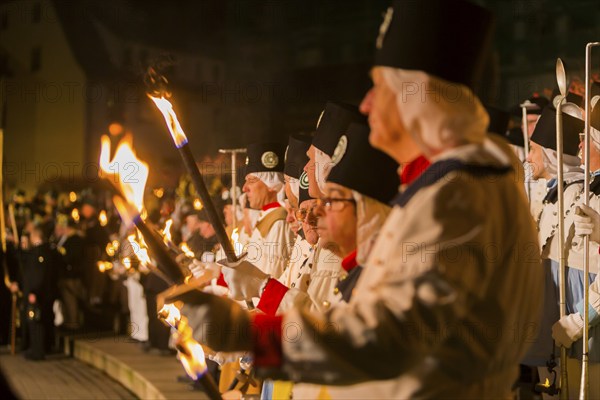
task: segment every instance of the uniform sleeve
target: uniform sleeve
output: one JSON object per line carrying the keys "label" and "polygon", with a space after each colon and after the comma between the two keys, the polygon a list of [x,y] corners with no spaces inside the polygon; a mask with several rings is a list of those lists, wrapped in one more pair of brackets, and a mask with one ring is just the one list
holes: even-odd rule
{"label": "uniform sleeve", "polygon": [[[591,285],[589,287],[589,322],[590,328],[600,323],[600,289],[599,274],[595,278]],[[582,299],[576,306],[577,311],[583,316],[584,310],[584,299]]]}
{"label": "uniform sleeve", "polygon": [[310,275],[308,284],[305,291],[298,288],[290,288],[286,286],[281,282],[290,269],[288,268],[279,280],[274,282],[270,281],[261,296],[261,300],[257,307],[269,315],[280,315],[292,308],[301,308],[315,312],[323,312],[327,310],[331,304],[336,303],[336,295],[334,290],[343,272],[339,258],[328,250],[319,248],[314,255],[314,258],[307,260],[313,265],[308,270]]}
{"label": "uniform sleeve", "polygon": [[264,246],[262,250],[262,257],[268,257],[267,264],[269,266],[267,271],[263,271],[274,277],[280,277],[286,268],[289,260],[290,250],[293,243],[292,233],[287,224],[284,220],[279,220],[274,223],[266,238],[264,240]]}
{"label": "uniform sleeve", "polygon": [[[514,238],[502,239],[502,232],[495,231],[499,236],[494,235],[486,220],[489,214],[481,194],[471,184],[470,192],[449,182],[436,191],[419,192],[411,201],[399,219],[388,219],[384,228],[401,232],[392,243],[380,240],[376,243],[354,295],[348,304],[342,303],[327,313],[317,314],[294,308],[284,315],[281,321],[281,359],[276,371],[270,364],[264,367],[257,362],[258,371],[272,376],[289,378],[306,382],[333,384],[344,384],[393,378],[413,368],[435,353],[449,337],[456,337],[457,331],[462,328],[461,322],[470,311],[476,300],[482,298],[491,281],[492,269],[483,252],[482,241],[510,246]],[[532,230],[532,242],[537,244]],[[539,257],[533,261],[539,266]]]}

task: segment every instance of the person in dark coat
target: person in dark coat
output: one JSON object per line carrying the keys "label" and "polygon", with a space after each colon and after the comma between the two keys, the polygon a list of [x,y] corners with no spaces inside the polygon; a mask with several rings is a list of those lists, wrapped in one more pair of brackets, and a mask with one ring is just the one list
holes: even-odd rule
{"label": "person in dark coat", "polygon": [[214,252],[218,242],[215,231],[212,225],[208,220],[208,216],[205,210],[190,210],[185,216],[184,220],[191,235],[187,238],[187,243],[190,249],[198,260],[202,259],[203,252]]}
{"label": "person in dark coat", "polygon": [[108,231],[99,224],[97,207],[93,198],[85,198],[82,200],[81,215],[83,217],[82,224],[84,235],[84,247],[85,269],[83,276],[83,280],[86,287],[89,291],[89,301],[92,306],[100,306],[104,301],[105,294],[108,276],[100,272],[97,267],[97,261],[107,260],[106,247],[110,240]]}
{"label": "person in dark coat", "polygon": [[64,321],[62,327],[69,330],[75,330],[80,328],[80,305],[84,298],[84,288],[82,280],[85,266],[84,239],[77,229],[77,223],[71,218],[65,215],[59,215],[57,222],[56,234],[59,238],[56,247],[62,258],[60,265],[58,285],[62,306]]}
{"label": "person in dark coat", "polygon": [[52,249],[44,236],[42,227],[33,223],[29,230],[29,238],[25,237],[22,243],[21,259],[23,292],[25,312],[25,322],[27,327],[29,346],[25,351],[25,357],[32,360],[42,360],[50,349],[53,342],[54,320],[53,304],[57,296],[57,266],[60,261],[58,253]]}
{"label": "person in dark coat", "polygon": [[157,295],[169,288],[170,285],[153,273],[151,273],[143,277],[142,282],[144,289],[144,294],[146,298],[146,302],[148,319],[148,341],[144,347],[144,351],[149,351],[153,349],[158,350],[163,355],[168,355],[173,354],[169,349],[170,328],[160,321],[157,316]]}

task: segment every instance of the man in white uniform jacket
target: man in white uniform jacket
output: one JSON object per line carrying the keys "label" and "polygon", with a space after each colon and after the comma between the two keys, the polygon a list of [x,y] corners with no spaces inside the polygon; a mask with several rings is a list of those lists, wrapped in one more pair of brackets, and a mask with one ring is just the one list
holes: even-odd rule
{"label": "man in white uniform jacket", "polygon": [[242,190],[246,194],[249,207],[261,211],[248,243],[244,250],[248,253],[247,259],[267,274],[278,277],[282,274],[288,262],[293,239],[293,234],[286,221],[287,212],[281,203],[284,192],[284,180],[283,176],[285,145],[265,142],[248,145],[247,151],[245,183]]}
{"label": "man in white uniform jacket", "polygon": [[479,6],[461,0],[424,0],[417,2],[397,1],[388,12],[377,43],[376,63],[372,71],[374,86],[363,101],[362,109],[369,114],[370,142],[400,163],[409,162],[423,153],[433,164],[396,199],[395,206],[381,230],[349,302],[319,315],[295,308],[280,316],[250,315],[235,302],[203,293],[192,293],[181,298],[187,303],[181,311],[198,316],[218,330],[194,330],[194,337],[214,349],[225,351],[252,350],[258,374],[307,382],[345,384],[399,377],[406,378],[395,398],[509,398],[518,373],[518,362],[527,348],[527,328],[538,321],[540,303],[537,299],[543,285],[536,231],[528,211],[524,191],[511,167],[510,149],[486,137],[488,117],[471,87],[485,57],[485,48],[490,35],[491,15]]}

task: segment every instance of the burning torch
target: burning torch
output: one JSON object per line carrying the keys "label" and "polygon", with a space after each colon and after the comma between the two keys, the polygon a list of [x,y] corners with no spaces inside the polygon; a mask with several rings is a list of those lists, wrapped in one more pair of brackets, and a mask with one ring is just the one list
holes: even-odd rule
{"label": "burning torch", "polygon": [[190,378],[201,382],[206,393],[211,400],[221,399],[221,395],[211,375],[207,373],[207,369],[204,352],[202,347],[192,336],[192,330],[186,317],[181,315],[179,308],[172,304],[165,304],[159,312],[158,317],[169,326],[176,333],[177,341],[176,347],[178,351],[179,358],[186,372]]}
{"label": "burning torch", "polygon": [[[143,221],[143,199],[145,186],[149,173],[149,168],[146,163],[137,158],[130,144],[125,141],[119,145],[112,160],[110,160],[110,141],[108,137],[102,136],[102,146],[99,163],[101,172],[112,183],[119,195],[113,197],[113,201],[123,221],[130,226],[134,224],[142,235],[147,246],[158,263],[158,269],[166,275],[171,283],[183,283],[185,276],[178,264],[169,253],[158,234]],[[120,174],[121,170],[125,171],[132,170],[135,174]]]}
{"label": "burning torch", "polygon": [[217,238],[229,262],[237,262],[238,258],[235,253],[234,249],[225,230],[223,222],[217,212],[196,162],[192,153],[186,136],[178,120],[172,105],[168,99],[170,95],[166,90],[167,80],[156,72],[153,68],[150,68],[148,73],[149,77],[148,80],[153,86],[153,91],[147,94],[162,113],[175,145],[181,156],[196,191],[200,196],[210,222],[215,230]]}

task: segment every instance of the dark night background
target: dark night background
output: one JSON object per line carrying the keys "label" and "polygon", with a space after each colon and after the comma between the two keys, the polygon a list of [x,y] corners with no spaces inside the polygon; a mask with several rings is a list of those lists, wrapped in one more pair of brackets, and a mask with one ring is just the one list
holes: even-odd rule
{"label": "dark night background", "polygon": [[[99,140],[115,110],[124,115],[126,125],[133,133],[135,150],[165,177],[181,167],[160,115],[144,94],[143,73],[148,65],[165,54],[171,54],[177,63],[169,72],[175,108],[197,156],[214,154],[222,147],[243,147],[250,142],[267,139],[285,140],[290,133],[312,131],[326,100],[337,100],[358,104],[370,84],[368,76],[379,26],[389,0],[282,0],[261,1],[241,0],[161,1],[105,0],[55,1],[45,0],[9,1],[0,1],[0,66],[10,87],[4,90],[6,151],[13,149],[6,157],[8,162],[29,164],[68,160],[81,163],[97,160]],[[583,81],[585,43],[600,39],[600,2],[593,0],[490,0],[480,1],[496,13],[495,51],[489,62],[480,95],[485,102],[508,108],[537,93],[548,94],[555,86],[554,67],[557,56],[563,57],[573,81]],[[87,90],[98,87],[99,96],[81,96],[83,105],[62,113],[58,107],[65,101],[65,90],[48,100],[48,85],[53,82],[62,88],[73,79]],[[599,71],[600,59],[598,50],[594,58],[595,72]],[[76,143],[66,152],[60,150],[69,140]],[[77,115],[79,125],[73,126],[73,115]],[[39,140],[47,140],[32,152]],[[9,179],[16,186],[20,178]],[[41,169],[38,180],[45,178]]]}

